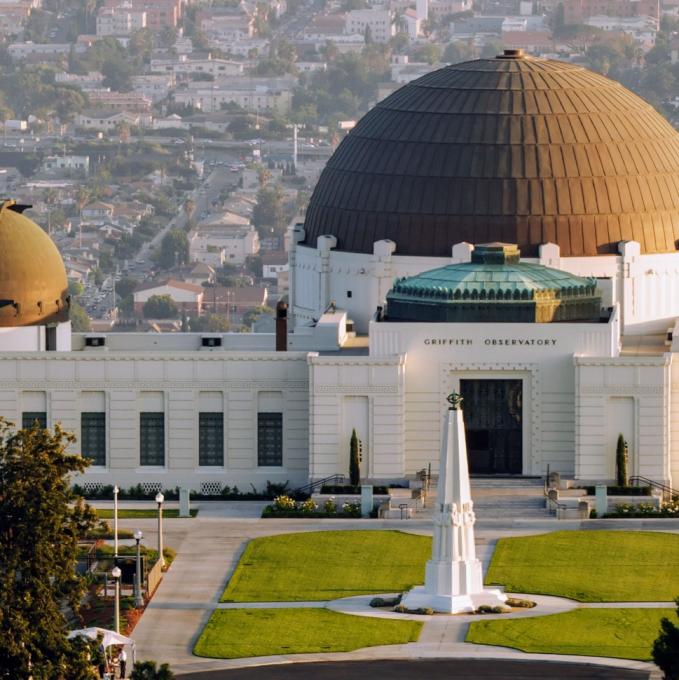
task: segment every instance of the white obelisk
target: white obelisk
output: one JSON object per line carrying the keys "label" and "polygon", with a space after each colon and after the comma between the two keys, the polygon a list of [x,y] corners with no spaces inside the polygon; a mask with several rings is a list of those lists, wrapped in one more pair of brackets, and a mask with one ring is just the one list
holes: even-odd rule
{"label": "white obelisk", "polygon": [[407,609],[430,608],[437,612],[452,613],[472,612],[481,605],[501,606],[507,598],[500,590],[484,590],[482,566],[476,556],[474,533],[475,517],[471,495],[465,435],[460,396],[452,393],[448,398],[450,405],[444,425],[439,472],[437,499],[433,517],[433,536],[432,557],[426,565],[425,585],[414,588],[405,595],[401,602]]}

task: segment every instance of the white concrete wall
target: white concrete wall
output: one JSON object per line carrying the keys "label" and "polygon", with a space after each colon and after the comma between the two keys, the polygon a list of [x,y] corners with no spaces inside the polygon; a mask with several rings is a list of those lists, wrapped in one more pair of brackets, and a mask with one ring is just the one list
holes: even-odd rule
{"label": "white concrete wall", "polygon": [[375,358],[350,356],[321,356],[309,354],[310,375],[309,424],[310,445],[309,474],[311,479],[319,479],[337,474],[348,476],[348,445],[352,427],[363,428],[348,398],[363,397],[367,408],[367,432],[361,436],[364,442],[364,474],[368,479],[385,481],[401,479],[405,473],[405,435],[404,400],[405,357],[401,356]]}
{"label": "white concrete wall", "polygon": [[[326,253],[306,245],[294,245],[295,254],[291,257],[292,309],[296,324],[308,324],[333,300],[342,308],[347,309],[359,332],[367,332],[369,322],[378,305],[383,305],[388,291],[397,277],[410,276],[452,263],[454,258],[424,257],[406,257],[398,255],[398,244],[394,244],[395,253],[381,255],[352,253],[328,249]],[[604,307],[620,303],[624,334],[635,334],[664,331],[679,314],[679,253],[652,255],[640,255],[636,242],[627,242],[621,246],[621,255],[569,258],[557,256],[537,258],[523,258],[524,262],[534,262],[561,269],[579,276],[592,276],[600,279]]]}
{"label": "white concrete wall", "polygon": [[[180,352],[170,353],[92,352],[0,354],[0,416],[19,423],[22,410],[30,410],[36,395],[44,394],[49,426],[59,422],[79,437],[80,411],[89,409],[88,395],[99,391],[106,406],[108,447],[106,467],[93,469],[84,474],[85,480],[119,484],[125,487],[142,482],[161,482],[166,488],[181,484],[199,490],[201,482],[215,480],[247,490],[251,482],[258,488],[265,486],[267,480],[304,484],[307,479],[308,451],[308,372],[305,353],[244,353]],[[274,390],[282,394],[284,443],[282,468],[257,468],[257,394]],[[206,392],[221,396],[225,416],[225,465],[222,469],[200,468],[198,464],[198,416],[202,395]],[[160,394],[166,417],[166,465],[160,469],[139,467],[139,415],[151,393]]]}
{"label": "white concrete wall", "polygon": [[[630,474],[644,476],[653,480],[666,483],[671,481],[670,451],[671,401],[671,353],[655,356],[623,356],[615,358],[575,357],[575,476],[583,480],[599,481],[612,480],[615,468],[611,463],[611,453],[620,430],[628,440],[630,456]],[[627,406],[620,408],[614,401],[621,398],[632,399],[634,422],[626,426],[621,421],[621,414],[627,412]]]}
{"label": "white concrete wall", "polygon": [[407,370],[405,378],[406,473],[410,474],[431,464],[437,470],[442,418],[446,408],[445,396],[459,389],[460,379],[521,379],[523,383],[523,474],[541,475],[550,470],[574,474],[574,381],[573,354],[615,357],[618,345],[618,328],[615,315],[608,323],[572,324],[491,324],[432,323],[428,324],[377,322],[370,323],[370,358],[407,355]]}

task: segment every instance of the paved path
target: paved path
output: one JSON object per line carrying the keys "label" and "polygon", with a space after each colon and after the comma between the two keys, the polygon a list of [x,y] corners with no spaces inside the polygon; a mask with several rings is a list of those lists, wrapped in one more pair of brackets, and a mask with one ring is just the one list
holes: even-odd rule
{"label": "paved path", "polygon": [[[177,550],[177,557],[134,631],[139,659],[151,658],[168,662],[177,674],[201,670],[213,670],[255,665],[259,663],[280,663],[281,657],[263,659],[221,660],[201,659],[192,655],[193,646],[213,610],[220,607],[219,599],[247,542],[256,537],[291,532],[342,529],[395,529],[424,534],[431,534],[430,520],[259,520],[263,502],[199,502],[200,514],[194,519],[165,519],[165,544]],[[294,655],[287,660],[296,662],[357,659],[438,657],[443,656],[466,657],[531,658],[535,656],[503,648],[495,648],[464,644],[462,622],[452,625],[434,624],[426,626],[420,643],[371,648],[346,654],[326,655]],[[486,565],[498,538],[580,528],[617,528],[629,530],[659,530],[679,532],[679,521],[605,520],[594,522],[510,518],[506,520],[480,520],[475,524],[479,556]],[[120,528],[143,529],[145,543],[152,546],[157,542],[156,519],[120,520]],[[153,507],[148,503],[123,503],[120,507]],[[650,670],[648,664],[640,664],[640,669]],[[96,503],[103,508],[111,505],[104,503]]]}

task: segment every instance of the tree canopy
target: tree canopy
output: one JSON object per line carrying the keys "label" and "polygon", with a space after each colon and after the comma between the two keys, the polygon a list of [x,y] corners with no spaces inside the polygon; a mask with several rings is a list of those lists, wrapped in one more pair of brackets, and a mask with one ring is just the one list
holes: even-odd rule
{"label": "tree canopy", "polygon": [[169,230],[162,239],[161,244],[159,258],[159,264],[163,267],[168,269],[178,265],[187,263],[189,258],[189,244],[186,232],[181,229],[174,228]]}
{"label": "tree canopy", "polygon": [[94,525],[96,516],[70,488],[71,474],[83,472],[89,463],[81,457],[67,453],[66,448],[75,439],[57,425],[53,432],[37,425],[30,429],[15,431],[9,422],[0,419],[0,641],[0,679],[27,678],[65,680],[84,680],[93,677],[87,646],[80,641],[68,640],[65,634],[66,623],[62,605],[67,604],[76,614],[85,591],[85,581],[75,570],[78,538]]}
{"label": "tree canopy", "polygon": [[179,310],[176,304],[169,295],[152,295],[144,305],[143,310],[144,317],[148,319],[176,319],[179,315]]}

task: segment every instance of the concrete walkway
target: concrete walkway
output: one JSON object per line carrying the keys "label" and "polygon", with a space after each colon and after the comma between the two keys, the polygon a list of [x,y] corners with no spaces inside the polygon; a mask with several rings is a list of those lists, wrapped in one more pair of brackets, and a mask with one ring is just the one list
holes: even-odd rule
{"label": "concrete walkway", "polygon": [[[426,624],[419,643],[370,648],[349,653],[300,655],[259,659],[222,660],[204,659],[193,656],[192,649],[207,620],[216,608],[244,607],[244,604],[220,604],[219,599],[248,541],[257,537],[290,532],[351,529],[372,530],[392,529],[431,535],[431,520],[355,520],[259,519],[264,502],[226,501],[193,504],[201,510],[194,519],[166,519],[164,523],[164,542],[177,551],[177,557],[134,631],[139,659],[155,659],[169,664],[177,674],[249,666],[266,663],[389,658],[530,658],[556,660],[554,655],[528,655],[514,650],[463,643],[467,623],[436,617]],[[487,565],[497,538],[572,529],[594,529],[593,522],[509,518],[505,520],[478,520],[476,526],[479,558]],[[657,530],[679,532],[679,520],[600,520],[596,529]],[[143,529],[145,545],[156,546],[157,524],[155,519],[119,520],[120,528]],[[648,669],[651,665],[613,659],[612,664],[618,667]],[[322,606],[327,603],[264,603],[253,606]],[[155,507],[154,503],[124,502],[121,507]],[[634,606],[630,603],[601,604],[601,606]],[[645,604],[639,606],[675,606],[671,603]],[[100,507],[110,507],[111,503],[95,503]],[[526,615],[536,615],[536,610],[526,610]],[[557,613],[548,610],[546,600],[544,613]],[[587,663],[596,663],[594,659],[586,657]],[[563,660],[576,660],[574,656]]]}

